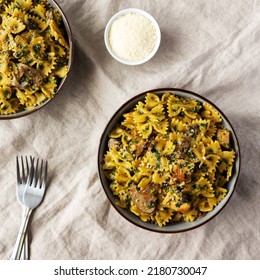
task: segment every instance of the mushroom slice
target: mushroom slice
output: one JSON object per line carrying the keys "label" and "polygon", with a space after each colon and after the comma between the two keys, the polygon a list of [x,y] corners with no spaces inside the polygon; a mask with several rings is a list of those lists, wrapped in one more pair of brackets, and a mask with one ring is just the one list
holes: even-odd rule
{"label": "mushroom slice", "polygon": [[[40,87],[42,85],[43,81],[43,75],[36,69],[27,65],[22,63],[18,63],[17,65],[18,71],[16,78],[20,85],[20,88],[24,88],[27,86],[32,84],[36,86],[36,87]],[[22,83],[21,80],[24,80]],[[25,77],[24,78],[24,79],[21,78]]]}
{"label": "mushroom slice", "polygon": [[119,148],[120,146],[120,142],[118,140],[111,138],[110,140],[109,138],[108,145],[109,150],[110,149],[115,148]]}
{"label": "mushroom slice", "polygon": [[156,195],[158,188],[158,186],[151,184],[148,185],[144,188],[139,190],[137,186],[134,184],[132,184],[129,189],[129,193],[133,203],[134,203],[139,210],[145,213],[150,214],[154,212],[156,208],[156,202],[157,198]]}

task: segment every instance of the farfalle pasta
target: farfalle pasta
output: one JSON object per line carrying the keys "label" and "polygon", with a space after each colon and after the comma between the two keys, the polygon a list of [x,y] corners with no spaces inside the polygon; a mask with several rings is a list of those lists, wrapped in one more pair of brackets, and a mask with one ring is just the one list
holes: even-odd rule
{"label": "farfalle pasta", "polygon": [[59,12],[52,7],[46,0],[2,0],[0,3],[0,114],[3,115],[11,114],[33,108],[47,100],[54,97],[62,78],[66,76],[68,72],[69,48],[62,23],[62,18]]}
{"label": "farfalle pasta", "polygon": [[123,115],[123,120],[109,133],[108,149],[104,156],[102,167],[110,183],[110,188],[117,199],[117,204],[123,208],[127,208],[145,222],[152,222],[161,227],[171,223],[182,221],[191,222],[204,216],[215,208],[218,204],[227,194],[226,184],[230,179],[236,154],[231,144],[230,133],[224,126],[220,114],[209,103],[202,103],[194,99],[165,92],[160,96],[153,93],[147,93],[143,102],[138,102],[133,110]]}

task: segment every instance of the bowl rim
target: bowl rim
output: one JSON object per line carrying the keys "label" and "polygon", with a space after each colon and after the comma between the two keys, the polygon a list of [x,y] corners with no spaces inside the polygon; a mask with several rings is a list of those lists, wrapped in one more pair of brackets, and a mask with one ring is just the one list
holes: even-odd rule
{"label": "bowl rim", "polygon": [[[141,9],[137,8],[128,8],[121,10],[112,16],[107,23],[105,28],[104,35],[104,39],[105,45],[107,50],[114,59],[121,63],[126,65],[130,65],[134,66],[143,64],[149,61],[157,52],[159,48],[161,41],[161,33],[160,28],[158,23],[152,15],[145,11]],[[117,55],[112,49],[109,42],[109,33],[111,26],[116,19],[128,13],[137,13],[142,15],[151,21],[156,30],[157,40],[156,38],[156,43],[151,53],[141,60],[133,61],[129,61],[122,58]]]}
{"label": "bowl rim", "polygon": [[67,75],[63,78],[61,80],[58,88],[54,97],[48,99],[39,105],[33,108],[26,110],[20,111],[16,113],[4,115],[4,114],[0,115],[0,120],[4,120],[17,119],[31,114],[37,111],[43,107],[55,98],[58,93],[60,92],[68,77],[71,71],[74,58],[74,41],[70,24],[65,14],[60,6],[56,1],[57,0],[45,0],[48,2],[56,9],[58,10],[62,17],[62,20],[65,28],[69,43],[69,54],[68,67],[68,71]]}
{"label": "bowl rim", "polygon": [[[241,155],[240,148],[237,136],[235,131],[229,120],[219,107],[205,97],[201,95],[191,91],[179,88],[172,88],[169,87],[165,88],[159,88],[148,90],[144,92],[138,94],[129,99],[119,107],[109,120],[104,129],[101,135],[99,144],[97,160],[98,170],[99,179],[103,189],[110,203],[119,214],[125,219],[132,224],[138,227],[152,232],[169,234],[178,233],[189,231],[197,228],[207,223],[219,214],[226,206],[233,195],[234,191],[235,191],[240,174],[241,164]],[[135,101],[132,108],[148,93],[152,93],[156,94],[159,92],[175,92],[177,96],[179,92],[194,96],[195,99],[200,101],[200,99],[209,104],[219,112],[221,116],[230,127],[233,134],[232,140],[234,141],[234,146],[236,153],[236,158],[233,165],[236,165],[236,172],[231,176],[234,177],[234,182],[232,183],[232,187],[229,192],[229,195],[224,202],[220,205],[218,210],[207,219],[203,221],[188,228],[173,230],[175,229],[167,230],[163,230],[168,226],[160,227],[152,228],[145,225],[151,223],[140,222],[138,223],[131,219],[120,210],[119,206],[116,206],[115,201],[111,197],[115,198],[111,191],[110,192],[109,186],[105,187],[105,185],[108,181],[104,182],[102,178],[103,169],[101,167],[103,159],[103,154],[101,153],[103,145],[107,143],[106,139],[109,126],[114,120],[116,118],[120,119],[123,115],[118,115],[121,111]],[[135,215],[128,210],[127,209],[130,215]],[[128,108],[127,111],[131,111],[131,108]],[[190,222],[190,224],[197,222],[195,220],[194,222]]]}

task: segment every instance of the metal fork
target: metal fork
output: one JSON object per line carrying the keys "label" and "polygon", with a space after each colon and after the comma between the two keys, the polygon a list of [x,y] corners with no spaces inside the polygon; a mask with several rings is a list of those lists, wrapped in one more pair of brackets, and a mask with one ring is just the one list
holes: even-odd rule
{"label": "metal fork", "polygon": [[[41,162],[38,158],[36,162],[36,167],[34,167],[34,158],[30,158],[31,164],[29,171],[29,175],[27,179],[26,185],[23,196],[23,203],[25,211],[24,215],[24,219],[22,221],[15,245],[12,254],[11,259],[16,260],[20,259],[25,236],[30,216],[31,216],[32,210],[39,206],[43,198],[45,192],[47,177],[47,160],[44,165],[43,159]],[[18,167],[19,169],[19,164]]]}
{"label": "metal fork", "polygon": [[[16,192],[17,199],[21,205],[23,209],[22,215],[22,219],[23,219],[25,212],[25,208],[23,204],[23,195],[25,190],[26,184],[27,179],[29,175],[29,165],[28,161],[27,156],[25,156],[25,160],[26,168],[24,165],[24,161],[22,156],[21,156],[20,160],[22,167],[22,171],[20,175],[19,160],[18,156],[17,158],[16,156],[16,160],[17,179]],[[29,258],[28,238],[28,234],[26,234],[25,237],[22,249],[21,259],[26,260],[30,259]]]}

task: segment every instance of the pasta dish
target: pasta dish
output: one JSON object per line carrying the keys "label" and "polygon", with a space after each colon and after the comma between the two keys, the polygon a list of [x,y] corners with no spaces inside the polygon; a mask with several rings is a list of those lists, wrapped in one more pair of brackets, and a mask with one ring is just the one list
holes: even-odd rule
{"label": "pasta dish", "polygon": [[0,115],[11,114],[21,111],[33,108],[54,96],[61,80],[67,75],[68,69],[69,48],[62,25],[62,17],[58,10],[52,8],[46,0],[13,0],[8,1],[2,0],[0,3]]}
{"label": "pasta dish", "polygon": [[124,114],[122,122],[118,123],[109,134],[108,149],[104,156],[102,167],[109,182],[111,190],[116,198],[119,206],[129,209],[143,221],[154,223],[161,227],[167,224],[181,221],[192,222],[204,216],[216,206],[227,195],[226,183],[230,180],[234,161],[236,155],[230,140],[230,131],[225,128],[220,115],[215,108],[206,102],[202,103],[194,99],[165,92],[162,96],[151,93],[146,94],[145,100],[137,103],[134,109]]}

